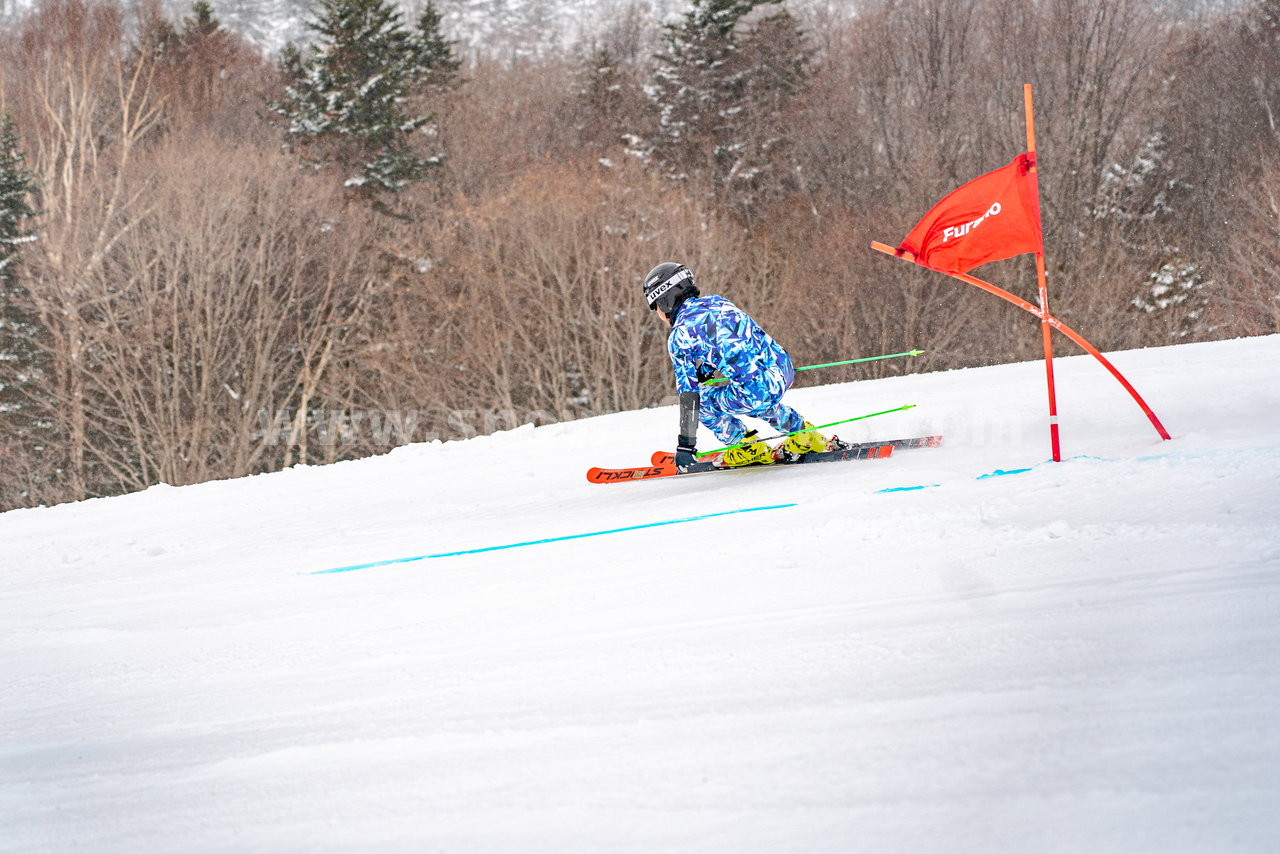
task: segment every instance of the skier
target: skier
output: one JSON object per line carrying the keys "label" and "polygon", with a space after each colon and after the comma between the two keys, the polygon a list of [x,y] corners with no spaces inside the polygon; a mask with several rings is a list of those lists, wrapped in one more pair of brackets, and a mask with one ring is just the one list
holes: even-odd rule
{"label": "skier", "polygon": [[[722,455],[721,464],[731,467],[775,462],[774,451],[752,430],[748,432],[739,416],[758,417],[789,436],[778,450],[779,454],[797,455],[827,450],[827,441],[798,413],[780,401],[795,378],[791,357],[748,315],[721,295],[700,296],[691,271],[681,263],[665,262],[652,269],[643,281],[644,296],[651,310],[658,311],[671,327],[668,342],[680,405],[680,421],[676,457],[677,470],[686,471],[696,460],[696,433],[699,420],[726,445],[733,446]],[[717,371],[728,381],[700,388],[699,384],[710,380]]]}

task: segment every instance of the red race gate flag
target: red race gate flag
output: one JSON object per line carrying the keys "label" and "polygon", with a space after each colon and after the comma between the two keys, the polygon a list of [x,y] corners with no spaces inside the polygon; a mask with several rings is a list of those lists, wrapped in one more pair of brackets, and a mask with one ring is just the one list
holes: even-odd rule
{"label": "red race gate flag", "polygon": [[1019,154],[1009,165],[983,175],[963,185],[938,202],[911,231],[894,253],[941,272],[965,273],[981,264],[1026,253],[1043,253],[1043,246],[1034,152]]}

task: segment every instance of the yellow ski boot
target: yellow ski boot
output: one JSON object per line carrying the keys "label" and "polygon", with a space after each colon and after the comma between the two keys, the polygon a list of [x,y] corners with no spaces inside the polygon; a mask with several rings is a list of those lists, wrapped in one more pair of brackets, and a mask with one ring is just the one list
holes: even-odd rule
{"label": "yellow ski boot", "polygon": [[774,457],[768,445],[759,439],[757,431],[752,431],[747,433],[740,444],[725,451],[721,458],[721,463],[726,467],[740,467],[750,465],[770,464],[774,462]]}
{"label": "yellow ski boot", "polygon": [[814,425],[806,420],[803,425],[803,430],[788,437],[780,447],[780,451],[786,455],[797,456],[812,452],[822,452],[827,450],[828,445],[826,439],[814,429]]}

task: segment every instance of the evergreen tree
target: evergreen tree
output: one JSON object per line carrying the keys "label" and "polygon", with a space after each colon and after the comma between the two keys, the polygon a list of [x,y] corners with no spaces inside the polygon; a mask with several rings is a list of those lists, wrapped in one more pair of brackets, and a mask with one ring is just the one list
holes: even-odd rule
{"label": "evergreen tree", "polygon": [[209,43],[216,40],[225,40],[230,36],[217,18],[212,6],[205,0],[197,0],[191,6],[192,15],[183,19],[181,29],[177,28],[166,16],[160,7],[147,7],[142,10],[135,59],[143,51],[147,52],[163,65],[173,67],[191,61],[193,56],[208,48]]}
{"label": "evergreen tree", "polygon": [[139,45],[134,57],[137,62],[144,51],[153,55],[162,76],[167,76],[183,101],[189,103],[198,99],[211,100],[220,78],[234,62],[232,37],[215,16],[212,6],[205,0],[196,0],[191,7],[192,15],[183,19],[181,29],[177,28],[156,8],[151,8],[142,21]]}
{"label": "evergreen tree", "polygon": [[210,37],[221,29],[221,24],[217,19],[211,5],[205,0],[197,0],[191,5],[193,15],[184,21],[184,38],[191,40]]}
{"label": "evergreen tree", "polygon": [[428,2],[419,16],[415,35],[418,69],[422,76],[422,87],[439,94],[454,88],[458,85],[458,73],[462,62],[454,56],[457,40],[445,39],[441,27],[442,17],[433,2]]}
{"label": "evergreen tree", "polygon": [[305,161],[319,167],[334,165],[343,171],[345,184],[370,198],[384,192],[397,193],[425,176],[428,169],[440,161],[440,156],[423,156],[414,142],[433,117],[411,114],[407,102],[419,85],[452,85],[458,65],[452,58],[452,44],[441,37],[434,4],[429,3],[420,18],[420,29],[415,33],[404,29],[398,11],[385,0],[320,0],[320,13],[308,26],[320,36],[306,54],[292,46],[283,53],[280,65],[288,81],[283,100],[270,106],[288,122],[284,133]]}
{"label": "evergreen tree", "polygon": [[28,439],[41,423],[31,408],[32,393],[38,386],[44,358],[38,346],[40,326],[18,274],[22,248],[36,239],[35,233],[27,228],[26,221],[37,213],[29,206],[28,199],[37,189],[34,175],[25,165],[25,154],[19,149],[16,131],[10,115],[0,116],[0,438]]}
{"label": "evergreen tree", "polygon": [[753,7],[754,3],[722,0],[694,0],[693,6],[685,13],[682,20],[665,25],[662,40],[665,49],[656,57],[657,63],[649,95],[658,113],[658,130],[651,149],[657,161],[672,178],[686,178],[706,170],[708,157],[716,147],[717,139],[725,135],[723,105],[727,100],[723,79],[728,61],[735,48],[730,37],[739,17]]}
{"label": "evergreen tree", "polygon": [[805,45],[799,23],[783,8],[754,26],[741,40],[735,88],[742,93],[742,106],[734,141],[736,148],[729,172],[740,205],[752,207],[798,189],[791,131],[790,111],[797,96],[804,92],[811,77],[809,63],[811,52]]}
{"label": "evergreen tree", "polygon": [[34,234],[24,230],[23,225],[25,220],[35,215],[35,211],[29,206],[27,199],[37,188],[33,174],[25,165],[25,154],[19,149],[16,129],[11,116],[6,113],[0,117],[0,281],[10,282],[15,274],[18,258],[18,252],[22,245],[34,240]]}
{"label": "evergreen tree", "polygon": [[598,46],[585,58],[577,73],[574,87],[575,127],[581,142],[603,152],[629,138],[627,133],[635,128],[643,116],[645,99],[640,82],[633,71],[625,66],[618,56],[608,46]]}
{"label": "evergreen tree", "polygon": [[718,192],[727,194],[735,206],[745,210],[783,186],[788,170],[784,155],[786,134],[784,112],[786,102],[801,90],[808,78],[808,59],[797,23],[784,9],[750,27],[740,26],[744,16],[762,6],[778,4],[782,0],[695,0],[682,19],[666,26],[649,95],[658,113],[657,132],[650,147],[653,155],[670,176],[678,179],[707,178]]}

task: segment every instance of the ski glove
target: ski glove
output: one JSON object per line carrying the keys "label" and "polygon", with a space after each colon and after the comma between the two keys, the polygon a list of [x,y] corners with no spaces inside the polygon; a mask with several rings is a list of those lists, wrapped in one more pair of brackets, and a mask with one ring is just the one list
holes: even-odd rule
{"label": "ski glove", "polygon": [[696,368],[696,375],[698,383],[706,383],[715,377],[716,367],[704,362],[699,362]]}
{"label": "ski glove", "polygon": [[677,449],[675,457],[675,464],[678,471],[683,472],[687,472],[693,464],[697,463],[696,450],[696,438],[680,435],[678,439]]}

